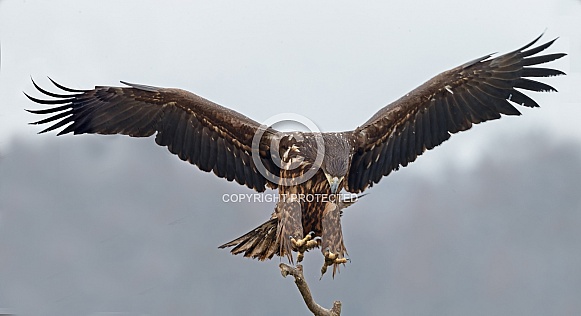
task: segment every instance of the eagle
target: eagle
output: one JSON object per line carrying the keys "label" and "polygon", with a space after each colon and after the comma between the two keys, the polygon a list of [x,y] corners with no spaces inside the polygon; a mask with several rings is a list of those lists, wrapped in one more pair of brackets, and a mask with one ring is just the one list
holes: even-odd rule
{"label": "eagle", "polygon": [[542,35],[517,50],[495,57],[491,53],[439,74],[397,100],[382,108],[368,120],[354,130],[342,132],[282,132],[185,90],[121,82],[125,87],[98,86],[90,90],[70,89],[48,78],[62,92],[56,93],[43,89],[32,80],[34,87],[49,98],[39,99],[24,93],[31,101],[50,107],[27,112],[50,116],[30,124],[50,124],[39,134],[62,128],[57,134],[122,134],[134,137],[148,137],[154,135],[157,144],[168,148],[171,153],[201,169],[259,192],[269,189],[278,190],[278,200],[270,219],[244,235],[220,246],[224,248],[233,247],[230,252],[261,260],[270,259],[274,256],[286,257],[292,264],[295,252],[299,263],[304,257],[304,253],[318,247],[325,257],[321,275],[333,265],[333,278],[339,266],[349,261],[342,235],[341,219],[342,211],[356,200],[345,198],[346,191],[357,196],[392,172],[406,166],[423,153],[443,143],[453,134],[470,129],[473,124],[498,119],[503,115],[521,115],[515,106],[540,107],[535,101],[521,91],[549,92],[557,90],[551,86],[529,78],[565,75],[559,70],[535,66],[564,57],[565,53],[539,54],[553,44],[555,39],[533,48]]}

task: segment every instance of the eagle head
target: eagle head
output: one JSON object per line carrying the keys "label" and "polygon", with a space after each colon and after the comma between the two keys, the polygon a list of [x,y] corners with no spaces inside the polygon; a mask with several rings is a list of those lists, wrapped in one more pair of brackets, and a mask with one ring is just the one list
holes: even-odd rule
{"label": "eagle head", "polygon": [[347,138],[341,133],[327,133],[323,134],[325,145],[325,155],[321,166],[329,184],[332,195],[340,192],[343,187],[343,181],[348,172],[351,153],[351,147]]}

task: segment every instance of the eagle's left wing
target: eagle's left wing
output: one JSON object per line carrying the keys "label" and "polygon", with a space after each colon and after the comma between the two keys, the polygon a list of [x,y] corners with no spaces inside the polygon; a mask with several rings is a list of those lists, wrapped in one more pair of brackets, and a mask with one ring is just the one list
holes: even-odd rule
{"label": "eagle's left wing", "polygon": [[413,161],[427,149],[431,149],[448,139],[451,134],[469,129],[474,124],[500,118],[501,114],[510,115],[520,115],[519,111],[508,101],[529,107],[539,107],[536,102],[515,88],[536,91],[557,91],[553,87],[524,77],[547,77],[565,74],[559,70],[544,68],[526,67],[552,61],[567,55],[562,53],[534,56],[550,46],[554,40],[534,48],[530,48],[540,37],[519,49],[492,59],[487,55],[440,74],[391,104],[383,108],[364,124],[355,130],[352,135],[355,139],[355,150],[348,175],[346,190],[357,193],[378,182],[392,171]]}
{"label": "eagle's left wing", "polygon": [[[273,161],[270,152],[270,141],[276,131],[270,128],[263,131],[259,123],[239,113],[184,90],[125,83],[128,87],[116,87],[98,86],[91,90],[78,90],[65,87],[51,80],[64,94],[53,93],[43,89],[33,82],[34,86],[43,94],[53,98],[49,100],[35,98],[26,94],[29,99],[39,104],[52,105],[51,109],[27,110],[32,113],[51,116],[31,124],[51,124],[42,133],[62,128],[58,135],[70,133],[79,134],[122,134],[134,137],[146,137],[156,134],[155,140],[158,145],[166,147],[181,159],[197,166],[205,172],[213,171],[218,177],[237,182],[260,192],[265,191],[267,187],[276,188],[278,184],[263,175],[269,173],[275,175],[279,174],[279,168]],[[254,137],[260,132],[262,136],[257,145],[253,145]],[[264,167],[263,173],[258,167]],[[255,148],[258,155],[254,157]],[[262,165],[257,167],[255,161]]]}

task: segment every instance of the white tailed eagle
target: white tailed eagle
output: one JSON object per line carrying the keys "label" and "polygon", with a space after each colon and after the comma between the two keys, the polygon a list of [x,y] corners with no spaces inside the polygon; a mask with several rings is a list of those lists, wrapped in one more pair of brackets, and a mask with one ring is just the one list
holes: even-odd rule
{"label": "white tailed eagle", "polygon": [[[521,115],[515,106],[538,107],[538,103],[520,91],[527,90],[539,92],[556,91],[553,87],[530,78],[563,75],[562,71],[535,66],[566,56],[562,53],[538,55],[556,40],[532,48],[541,36],[523,47],[495,58],[487,55],[441,73],[399,99],[381,109],[355,130],[337,133],[280,133],[230,109],[221,106],[187,91],[125,83],[126,87],[98,86],[91,90],[70,89],[51,80],[63,93],[50,92],[33,83],[38,90],[52,99],[45,100],[25,95],[34,102],[54,106],[47,109],[27,111],[50,116],[31,124],[53,124],[39,133],[64,128],[57,135],[72,133],[123,134],[135,137],[148,137],[155,134],[156,144],[168,147],[169,151],[203,170],[260,192],[267,188],[278,189],[280,198],[270,219],[250,232],[219,247],[233,247],[232,253],[263,260],[285,255],[292,263],[294,251],[298,252],[298,261],[302,260],[304,251],[320,246],[325,258],[322,273],[333,264],[333,276],[338,265],[347,261],[340,220],[342,209],[351,203],[339,199],[297,199],[298,194],[337,197],[342,190],[357,194],[378,182],[392,171],[408,165],[424,152],[439,145],[455,133],[469,129],[475,124],[509,115]],[[280,181],[272,179],[298,179],[311,170],[315,172],[304,181]],[[324,150],[322,161],[315,161]]]}

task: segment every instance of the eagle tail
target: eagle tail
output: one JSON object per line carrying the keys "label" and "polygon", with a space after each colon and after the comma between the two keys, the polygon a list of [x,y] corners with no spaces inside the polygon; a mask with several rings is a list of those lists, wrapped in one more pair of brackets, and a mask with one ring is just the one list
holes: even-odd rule
{"label": "eagle tail", "polygon": [[242,236],[236,239],[222,245],[218,247],[222,249],[224,248],[235,247],[230,251],[234,255],[243,253],[245,257],[261,260],[271,259],[275,254],[280,256],[280,248],[277,244],[277,233],[278,219],[274,217]]}

